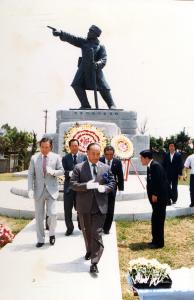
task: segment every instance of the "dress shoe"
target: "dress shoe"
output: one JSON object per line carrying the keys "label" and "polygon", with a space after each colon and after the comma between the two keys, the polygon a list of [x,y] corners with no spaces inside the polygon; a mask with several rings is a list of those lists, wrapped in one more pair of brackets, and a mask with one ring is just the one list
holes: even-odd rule
{"label": "dress shoe", "polygon": [[90,267],[90,273],[95,273],[93,274],[99,273],[98,269],[97,264],[92,264]]}
{"label": "dress shoe", "polygon": [[85,256],[85,260],[90,260],[91,258],[91,252],[86,252]]}
{"label": "dress shoe", "polygon": [[172,201],[172,204],[176,204],[176,201]]}
{"label": "dress shoe", "polygon": [[66,236],[70,236],[73,232],[73,230],[67,230],[65,234]]}
{"label": "dress shoe", "polygon": [[191,203],[189,206],[190,207],[194,207],[194,204]]}
{"label": "dress shoe", "polygon": [[36,245],[37,248],[39,248],[43,246],[45,244],[43,243],[38,242]]}
{"label": "dress shoe", "polygon": [[86,107],[81,106],[79,109],[80,110],[84,110],[91,109],[91,107],[90,106]]}
{"label": "dress shoe", "polygon": [[108,108],[111,109],[117,109],[115,105],[112,105]]}
{"label": "dress shoe", "polygon": [[164,245],[159,245],[151,243],[150,242],[149,248],[152,249],[159,249],[164,247]]}
{"label": "dress shoe", "polygon": [[104,230],[104,234],[109,234],[110,233],[109,230]]}
{"label": "dress shoe", "polygon": [[50,236],[49,238],[51,246],[52,245],[56,244],[55,243],[55,236]]}

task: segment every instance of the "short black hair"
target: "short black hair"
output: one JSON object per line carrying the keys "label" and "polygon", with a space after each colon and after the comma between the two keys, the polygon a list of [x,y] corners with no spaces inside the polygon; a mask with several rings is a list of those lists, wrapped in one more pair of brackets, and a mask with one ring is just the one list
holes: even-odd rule
{"label": "short black hair", "polygon": [[95,142],[90,143],[87,147],[87,151],[90,150],[91,147],[95,145],[99,146],[99,148],[101,148],[99,144]]}
{"label": "short black hair", "polygon": [[172,143],[176,149],[176,145],[175,141],[171,140],[173,141],[169,141],[168,144],[168,148]]}
{"label": "short black hair", "polygon": [[79,141],[76,139],[71,139],[69,142],[69,148],[71,145],[71,143],[76,142],[77,142],[77,143],[79,147]]}
{"label": "short black hair", "polygon": [[151,150],[147,149],[148,150],[144,150],[140,152],[140,154],[142,157],[152,159],[153,158],[153,154]]}
{"label": "short black hair", "polygon": [[52,139],[51,139],[47,137],[43,137],[40,141],[39,144],[41,147],[41,144],[45,142],[49,142],[49,143],[52,148],[53,143]]}
{"label": "short black hair", "polygon": [[104,155],[105,153],[105,152],[109,151],[113,151],[113,155],[115,152],[115,150],[113,146],[109,145],[107,145],[104,149]]}

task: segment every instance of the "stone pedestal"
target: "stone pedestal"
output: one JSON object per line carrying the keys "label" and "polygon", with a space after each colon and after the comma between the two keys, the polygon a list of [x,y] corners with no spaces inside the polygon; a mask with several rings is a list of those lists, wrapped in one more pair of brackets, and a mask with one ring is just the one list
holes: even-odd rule
{"label": "stone pedestal", "polygon": [[[142,166],[139,157],[139,152],[144,149],[149,149],[149,136],[141,135],[137,135],[137,113],[133,111],[114,110],[104,109],[94,110],[96,109],[84,110],[74,110],[61,110],[57,111],[56,116],[56,134],[46,134],[53,139],[53,151],[62,155],[64,154],[63,149],[64,137],[64,133],[76,123],[82,124],[87,123],[91,124],[102,129],[109,138],[121,133],[126,135],[132,142],[134,147],[134,157],[132,158],[132,162],[134,166],[140,174],[146,174],[146,168]],[[131,165],[129,173],[134,173],[134,169]]]}
{"label": "stone pedestal", "polygon": [[137,113],[133,111],[111,110],[107,109],[101,110],[95,110],[89,109],[91,110],[79,110],[57,111],[57,115],[56,124],[57,134],[59,131],[59,125],[63,122],[69,122],[90,121],[96,121],[114,123],[120,128],[122,133],[124,134],[131,135],[135,135],[137,131]]}

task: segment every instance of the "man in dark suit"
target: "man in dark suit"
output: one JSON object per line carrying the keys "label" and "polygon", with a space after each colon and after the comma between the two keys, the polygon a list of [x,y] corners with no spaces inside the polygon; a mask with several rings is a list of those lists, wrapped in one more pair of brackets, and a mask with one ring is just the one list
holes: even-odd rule
{"label": "man in dark suit", "polygon": [[108,206],[108,196],[107,194],[115,189],[115,181],[109,166],[99,161],[100,155],[100,145],[96,143],[90,143],[87,148],[87,152],[88,160],[75,166],[71,180],[71,185],[73,190],[76,191],[76,200],[77,210],[79,214],[80,222],[86,246],[86,252],[85,259],[87,260],[91,259],[90,273],[98,273],[97,265],[103,252],[104,248],[102,238],[102,232]]}
{"label": "man in dark suit", "polygon": [[[72,220],[72,213],[73,205],[76,209],[76,205],[75,192],[70,187],[70,179],[72,175],[73,171],[74,168],[77,163],[81,163],[82,161],[86,160],[86,156],[82,154],[78,151],[79,147],[79,141],[76,139],[71,139],[69,142],[69,146],[70,152],[62,158],[62,163],[64,170],[65,177],[64,186],[64,212],[66,228],[67,228],[65,235],[68,236],[72,234],[74,229],[74,226]],[[78,227],[79,225],[79,217],[78,219]]]}
{"label": "man in dark suit", "polygon": [[169,152],[165,154],[165,156],[163,162],[163,166],[166,172],[169,185],[169,200],[168,205],[171,205],[171,201],[172,199],[172,203],[175,204],[177,200],[178,196],[178,187],[177,189],[178,183],[178,179],[180,179],[182,175],[183,165],[181,154],[178,152],[176,152],[175,146],[174,142],[170,142],[168,148],[169,146]]}
{"label": "man in dark suit", "polygon": [[140,153],[141,162],[143,166],[147,166],[147,192],[149,200],[153,210],[151,219],[152,231],[152,241],[148,246],[155,249],[164,247],[164,225],[166,213],[166,206],[168,199],[168,183],[165,171],[161,164],[153,160],[152,156],[152,152],[149,150],[145,150]]}
{"label": "man in dark suit", "polygon": [[114,157],[114,155],[115,151],[113,147],[109,145],[104,148],[104,156],[100,157],[100,161],[109,165],[114,176],[116,183],[115,189],[111,192],[108,195],[108,209],[103,229],[105,234],[109,234],[110,229],[112,224],[114,213],[115,201],[117,189],[117,187],[119,191],[123,191],[124,189],[124,178],[123,173],[122,164],[120,159]]}

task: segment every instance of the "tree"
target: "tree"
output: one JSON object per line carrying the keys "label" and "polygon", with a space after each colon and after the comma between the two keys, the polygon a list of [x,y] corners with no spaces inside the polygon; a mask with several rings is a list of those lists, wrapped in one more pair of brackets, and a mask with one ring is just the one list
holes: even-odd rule
{"label": "tree", "polygon": [[156,138],[152,136],[150,138],[150,149],[155,152],[163,152],[164,150],[164,142],[162,137]]}
{"label": "tree", "polygon": [[16,167],[15,165],[15,169],[18,171],[24,170],[24,169],[28,168],[29,161],[32,154],[36,153],[36,142],[37,142],[35,132],[31,133],[24,131],[18,131],[16,127],[11,128],[7,123],[0,128],[6,129],[6,133],[3,138],[5,138],[0,140],[1,144],[1,148],[4,149],[4,153],[8,155],[14,154],[18,155],[18,162]]}
{"label": "tree", "polygon": [[7,152],[10,146],[10,141],[8,137],[6,136],[0,136],[0,153],[3,157],[4,155],[4,153]]}
{"label": "tree", "polygon": [[192,149],[189,145],[191,141],[191,139],[189,135],[185,133],[185,128],[183,128],[183,130],[179,133],[175,135],[173,135],[169,138],[166,138],[164,145],[165,149],[168,150],[168,146],[170,142],[176,143],[175,144],[176,146],[179,151],[184,154],[191,154],[193,150]]}

